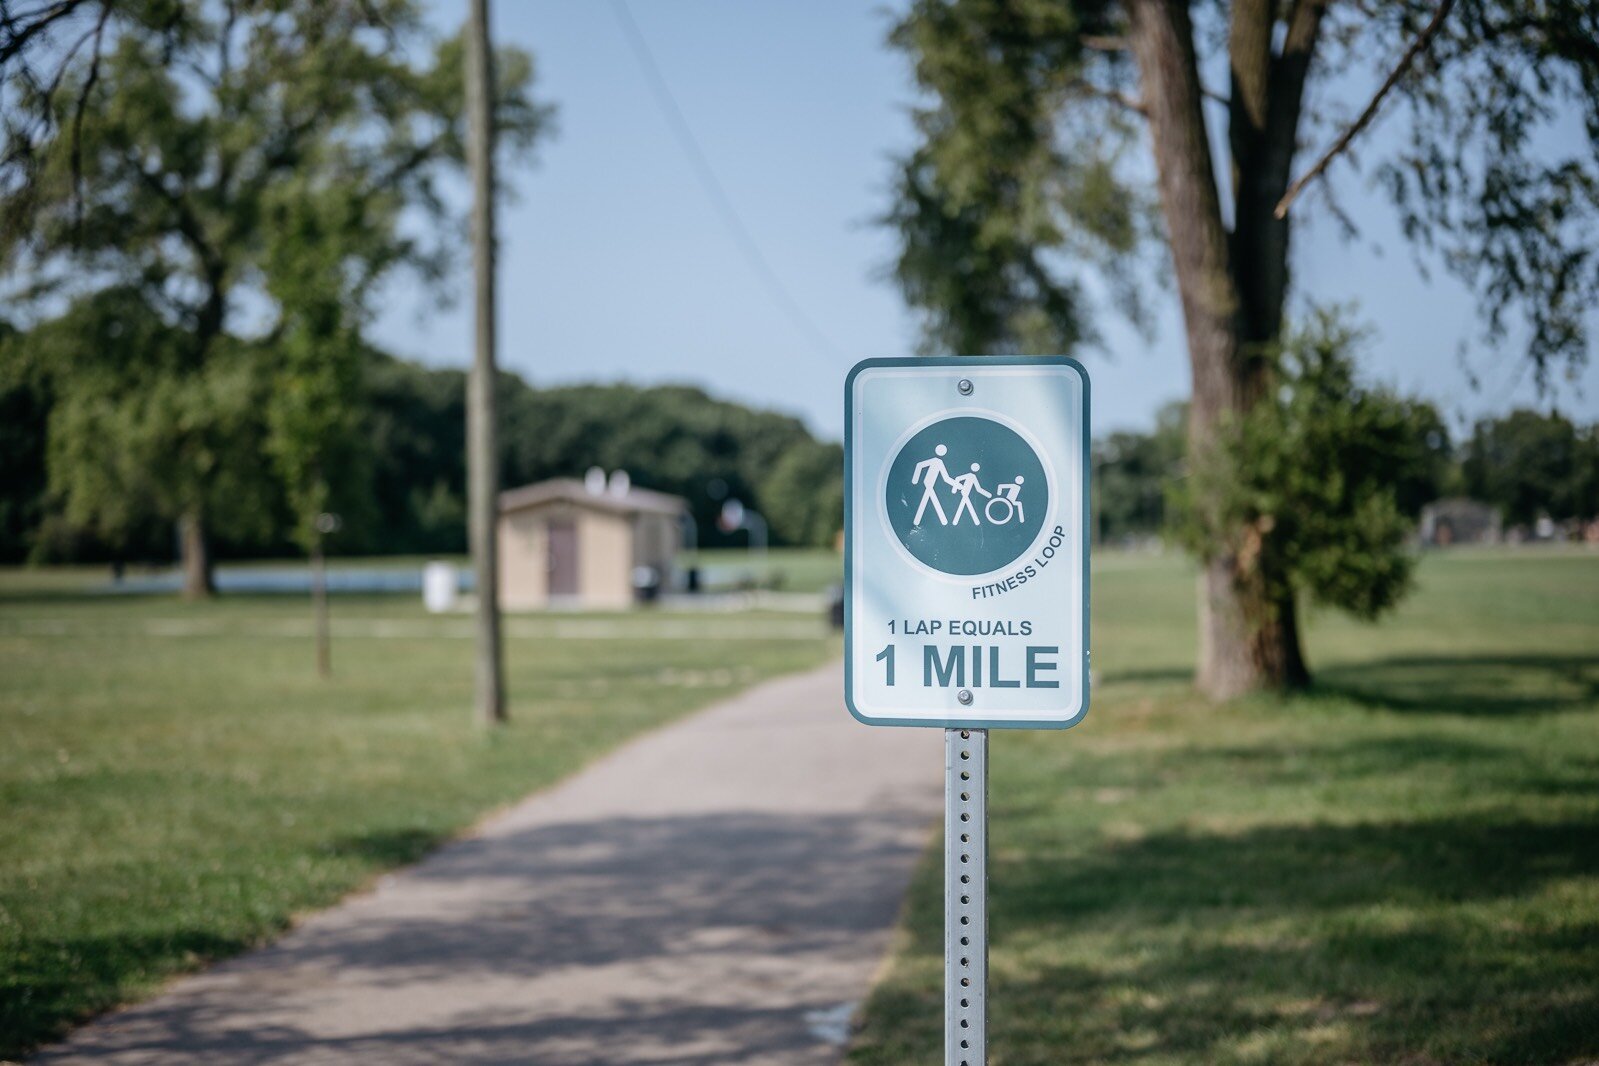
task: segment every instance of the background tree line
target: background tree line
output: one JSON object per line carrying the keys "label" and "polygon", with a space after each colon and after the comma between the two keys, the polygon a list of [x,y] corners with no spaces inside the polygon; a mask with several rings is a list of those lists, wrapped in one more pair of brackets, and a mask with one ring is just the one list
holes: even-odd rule
{"label": "background tree line", "polygon": [[[719,400],[689,386],[583,385],[537,389],[514,373],[501,372],[498,389],[502,484],[514,486],[557,476],[581,476],[590,466],[627,470],[634,483],[687,498],[703,545],[745,544],[746,534],[720,532],[715,521],[725,498],[738,498],[768,518],[773,544],[830,546],[842,523],[842,448],[815,438],[798,418]],[[347,453],[325,503],[347,520],[332,549],[345,554],[465,552],[464,370],[429,368],[362,347]],[[7,329],[0,338],[0,363],[12,370],[0,384],[0,560],[168,560],[175,552],[174,525],[159,509],[113,497],[142,492],[139,481],[104,482],[94,513],[113,520],[77,521],[63,505],[61,481],[90,460],[73,454],[59,457],[67,469],[51,471],[61,444],[51,430],[72,442],[80,435],[56,421],[76,417],[53,391],[50,375],[15,373],[52,357],[63,323],[47,323],[29,332]],[[222,557],[280,556],[298,553],[296,511],[280,479],[251,447],[268,439],[267,408],[261,403],[276,359],[263,355],[236,385],[238,462],[226,457],[229,508],[215,525],[214,549]],[[73,309],[70,336],[77,336],[82,307]]]}
{"label": "background tree line", "polygon": [[[799,419],[716,399],[691,386],[581,385],[539,389],[510,372],[500,374],[501,476],[507,486],[581,473],[592,466],[626,470],[637,484],[686,497],[704,547],[745,543],[745,533],[722,533],[715,522],[723,499],[739,498],[768,517],[775,545],[830,547],[842,524],[842,448],[813,436]],[[349,520],[334,548],[344,554],[453,554],[465,551],[464,371],[430,368],[362,347],[355,439],[364,443],[346,460],[362,477],[349,478],[329,503]],[[1582,426],[1557,413],[1522,410],[1476,422],[1458,442],[1433,406],[1408,400],[1373,478],[1389,486],[1406,534],[1425,503],[1462,494],[1496,507],[1508,525],[1599,518],[1599,424]],[[173,523],[153,514],[134,516],[112,531],[74,523],[50,494],[48,428],[54,407],[48,379],[11,376],[0,384],[0,561],[170,559],[175,549]],[[1172,497],[1185,477],[1186,403],[1162,408],[1151,431],[1114,431],[1094,441],[1094,535],[1102,544],[1167,534],[1176,520]],[[227,557],[285,556],[297,552],[291,503],[267,469],[254,463],[259,482],[235,495],[240,513],[217,541],[217,554]],[[13,368],[25,365],[24,349],[50,343],[48,324],[33,335],[0,327],[0,361]],[[263,439],[268,429],[259,419],[247,439]]]}
{"label": "background tree line", "polygon": [[[1412,523],[1426,504],[1445,497],[1466,496],[1494,507],[1508,526],[1530,526],[1543,516],[1559,522],[1599,520],[1599,423],[1582,426],[1558,413],[1519,409],[1500,417],[1477,420],[1466,438],[1456,442],[1432,406],[1415,402],[1406,436],[1411,443],[1406,460],[1393,470],[1394,502],[1407,523]],[[1151,432],[1119,431],[1100,437],[1093,446],[1093,505],[1097,539],[1108,544],[1134,542],[1166,534],[1172,518],[1171,496],[1183,479],[1186,404],[1178,402],[1163,408]]]}

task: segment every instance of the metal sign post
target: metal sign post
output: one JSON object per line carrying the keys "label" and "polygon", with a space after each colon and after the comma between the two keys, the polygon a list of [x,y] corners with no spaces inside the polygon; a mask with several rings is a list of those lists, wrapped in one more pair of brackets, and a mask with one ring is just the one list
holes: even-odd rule
{"label": "metal sign post", "polygon": [[988,735],[986,730],[945,729],[945,1066],[986,1066],[987,1028],[987,795]]}
{"label": "metal sign post", "polygon": [[946,1066],[979,1066],[987,1061],[987,772],[990,728],[1068,728],[1083,719],[1089,696],[1088,577],[1089,381],[1081,365],[1062,357],[866,360],[852,369],[845,386],[845,701],[852,715],[867,725],[940,727],[945,730]]}

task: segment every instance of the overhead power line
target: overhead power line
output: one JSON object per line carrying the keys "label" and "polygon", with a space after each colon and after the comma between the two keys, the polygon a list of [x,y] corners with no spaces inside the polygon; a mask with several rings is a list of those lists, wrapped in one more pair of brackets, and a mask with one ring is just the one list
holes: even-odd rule
{"label": "overhead power line", "polygon": [[838,349],[805,312],[783,284],[744,223],[694,135],[625,0],[611,0],[611,6],[658,105],[680,146],[688,158],[701,185],[741,253],[776,305],[819,353],[831,359],[838,356]]}

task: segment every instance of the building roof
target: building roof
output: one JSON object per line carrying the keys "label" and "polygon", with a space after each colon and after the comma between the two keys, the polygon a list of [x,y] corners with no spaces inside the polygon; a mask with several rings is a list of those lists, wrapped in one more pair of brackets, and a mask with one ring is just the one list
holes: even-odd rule
{"label": "building roof", "polygon": [[499,509],[501,513],[521,510],[554,502],[564,502],[579,506],[623,514],[649,513],[675,516],[687,510],[686,500],[677,496],[631,486],[623,493],[612,492],[609,486],[601,493],[590,493],[582,480],[574,478],[556,478],[502,492],[499,498]]}

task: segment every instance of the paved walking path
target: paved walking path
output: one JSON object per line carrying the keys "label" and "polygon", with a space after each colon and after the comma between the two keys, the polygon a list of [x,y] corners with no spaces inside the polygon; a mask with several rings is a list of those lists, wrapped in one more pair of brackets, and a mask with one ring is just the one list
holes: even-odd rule
{"label": "paved walking path", "polygon": [[39,1059],[47,1063],[165,1064],[484,1063],[805,1066],[839,1061],[845,1023],[882,959],[909,875],[941,811],[942,749],[938,730],[872,729],[853,723],[841,705],[841,668],[836,665],[776,681],[628,744],[561,785],[537,794],[411,869],[384,878],[373,891],[304,922],[275,945],[178,982],[159,998],[91,1024]]}

